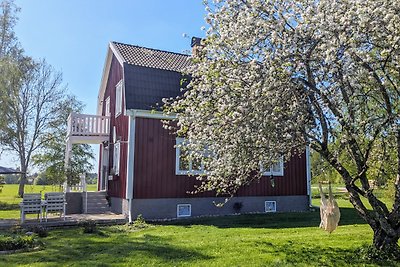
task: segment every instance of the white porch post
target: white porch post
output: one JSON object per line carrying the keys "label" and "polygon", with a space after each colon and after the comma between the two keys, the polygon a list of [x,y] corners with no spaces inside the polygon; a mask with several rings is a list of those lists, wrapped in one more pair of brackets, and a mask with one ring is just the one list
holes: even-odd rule
{"label": "white porch post", "polygon": [[[68,137],[66,144],[65,161],[64,167],[66,171],[68,169],[70,162],[70,160],[72,152],[72,144],[69,138]],[[70,192],[70,188],[67,181],[67,176],[66,179],[64,183],[64,192]]]}

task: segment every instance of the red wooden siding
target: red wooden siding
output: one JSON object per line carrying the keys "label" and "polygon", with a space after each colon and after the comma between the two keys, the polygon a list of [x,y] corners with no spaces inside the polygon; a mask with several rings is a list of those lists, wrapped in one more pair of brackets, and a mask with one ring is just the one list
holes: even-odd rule
{"label": "red wooden siding", "polygon": [[[211,197],[216,195],[211,192],[208,192],[195,195],[186,193],[193,190],[195,184],[199,182],[195,178],[182,175],[175,175],[175,137],[162,127],[162,121],[155,119],[136,118],[135,129],[135,155],[134,178],[134,198],[171,198],[194,197]],[[301,158],[295,157],[285,165],[284,173],[284,177],[275,177],[275,188],[271,187],[270,177],[263,177],[259,182],[255,182],[239,190],[237,196],[258,196],[277,195],[281,196],[288,195],[307,195],[306,170],[306,163],[304,154]]]}
{"label": "red wooden siding", "polygon": [[[123,78],[123,68],[119,63],[115,56],[113,56],[110,68],[107,84],[103,101],[103,109],[102,114],[105,115],[105,102],[108,97],[110,97],[110,134],[111,132],[109,146],[110,146],[109,153],[109,166],[111,170],[113,163],[113,149],[114,149],[112,141],[113,139],[113,127],[116,126],[116,133],[117,137],[120,137],[121,142],[120,149],[121,153],[120,158],[120,167],[119,176],[114,176],[114,179],[112,181],[108,181],[108,195],[114,197],[125,198],[126,188],[126,164],[127,152],[128,130],[129,117],[121,114],[115,119],[116,87],[117,83]],[[124,98],[122,104],[124,107]],[[101,157],[99,162],[101,165]]]}

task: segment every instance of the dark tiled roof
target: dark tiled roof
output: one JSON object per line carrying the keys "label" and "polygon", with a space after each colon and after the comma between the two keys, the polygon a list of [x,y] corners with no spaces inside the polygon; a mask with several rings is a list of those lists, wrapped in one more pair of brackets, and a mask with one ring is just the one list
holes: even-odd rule
{"label": "dark tiled roof", "polygon": [[190,63],[188,59],[188,55],[164,51],[153,49],[132,45],[124,44],[116,42],[112,42],[126,63],[133,65],[158,69],[178,72],[182,72]]}

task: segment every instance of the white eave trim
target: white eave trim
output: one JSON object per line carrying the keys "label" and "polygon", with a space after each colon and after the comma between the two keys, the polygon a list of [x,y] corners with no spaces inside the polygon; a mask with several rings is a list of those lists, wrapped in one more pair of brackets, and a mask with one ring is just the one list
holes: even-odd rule
{"label": "white eave trim", "polygon": [[104,65],[102,77],[99,90],[98,99],[97,111],[97,115],[101,115],[104,97],[105,92],[109,75],[110,69],[111,68],[112,56],[115,55],[123,70],[123,65],[124,61],[121,55],[118,50],[112,42],[110,42],[108,46],[106,59]]}
{"label": "white eave trim", "polygon": [[135,109],[129,109],[131,110],[126,110],[126,115],[137,118],[136,117],[146,118],[161,119],[171,120],[177,118],[176,114],[166,114],[162,112],[158,111],[141,110]]}

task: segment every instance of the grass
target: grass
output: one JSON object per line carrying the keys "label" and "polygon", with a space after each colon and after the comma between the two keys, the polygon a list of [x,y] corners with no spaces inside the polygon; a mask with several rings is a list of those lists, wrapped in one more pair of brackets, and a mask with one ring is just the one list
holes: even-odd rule
{"label": "grass", "polygon": [[[356,214],[348,200],[338,198],[341,209],[341,219],[339,228],[331,234],[318,228],[320,220],[319,211],[298,213],[285,213],[196,218],[149,224],[148,227],[134,228],[126,226],[102,227],[94,234],[83,234],[81,228],[51,230],[47,238],[42,239],[44,246],[43,250],[17,254],[0,256],[1,265],[8,266],[194,266],[357,266],[379,266],[363,258],[357,253],[361,246],[372,243],[372,230]],[[386,262],[384,266],[400,266],[400,263]],[[320,199],[314,199],[313,204],[318,205]]]}
{"label": "grass", "polygon": [[[363,266],[375,266],[374,264],[359,257],[355,252],[365,243],[371,243],[372,233],[368,225],[364,224],[355,214],[354,210],[345,206],[342,210],[342,219],[340,227],[333,234],[329,234],[318,228],[319,222],[319,212],[268,214],[231,216],[206,218],[190,219],[161,223],[155,223],[146,228],[140,229],[132,229],[126,226],[116,226],[100,228],[99,232],[95,234],[82,234],[82,229],[67,229],[51,231],[49,237],[42,239],[46,247],[40,251],[3,256],[2,263],[6,266],[52,266],[56,265],[67,266],[207,266]],[[388,266],[397,266],[389,261]]]}
{"label": "grass", "polygon": [[[0,195],[0,219],[15,219],[20,217],[19,211],[19,203],[23,200],[18,197],[18,189],[19,185],[15,184],[5,184]],[[57,186],[25,185],[25,193],[42,193],[43,197],[45,192],[57,192],[61,189]],[[97,190],[97,185],[88,185],[88,190],[93,191]],[[29,214],[27,217],[30,218],[31,216],[33,219],[36,215]]]}

